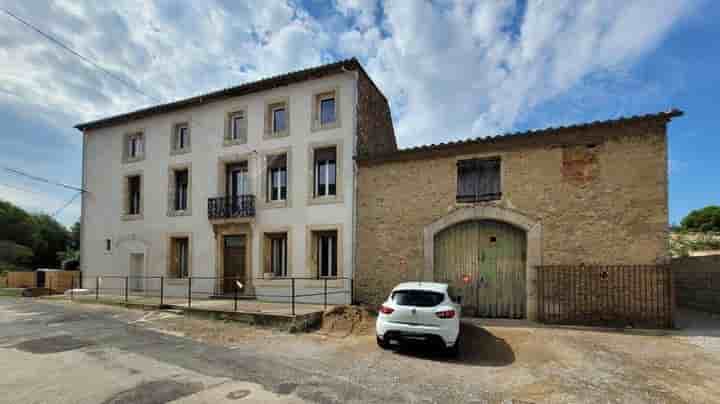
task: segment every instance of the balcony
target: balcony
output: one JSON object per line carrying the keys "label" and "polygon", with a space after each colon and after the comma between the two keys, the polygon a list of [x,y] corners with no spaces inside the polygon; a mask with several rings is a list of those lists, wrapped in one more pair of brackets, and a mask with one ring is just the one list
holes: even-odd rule
{"label": "balcony", "polygon": [[217,220],[239,218],[251,218],[255,216],[255,199],[254,195],[240,195],[232,197],[216,197],[208,199],[208,220]]}

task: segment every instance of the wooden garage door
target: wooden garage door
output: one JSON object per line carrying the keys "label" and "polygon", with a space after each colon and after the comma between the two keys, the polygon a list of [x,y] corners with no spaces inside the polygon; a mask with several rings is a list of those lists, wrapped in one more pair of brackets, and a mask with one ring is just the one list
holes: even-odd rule
{"label": "wooden garage door", "polygon": [[435,280],[450,283],[454,292],[463,296],[463,309],[465,314],[489,317],[524,318],[526,306],[526,234],[523,230],[502,222],[484,220],[463,222],[446,229],[437,234],[434,241],[434,272]]}

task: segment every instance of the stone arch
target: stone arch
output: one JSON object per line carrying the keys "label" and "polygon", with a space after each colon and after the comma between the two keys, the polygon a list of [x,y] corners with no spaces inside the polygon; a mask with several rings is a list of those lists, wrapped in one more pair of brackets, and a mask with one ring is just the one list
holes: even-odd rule
{"label": "stone arch", "polygon": [[424,266],[420,279],[429,281],[434,279],[434,242],[436,234],[459,223],[472,220],[492,220],[507,223],[525,231],[527,236],[526,273],[527,319],[536,320],[537,316],[537,306],[536,267],[542,264],[542,253],[541,249],[542,233],[542,224],[537,220],[527,215],[515,210],[492,205],[487,207],[482,205],[455,210],[424,227]]}

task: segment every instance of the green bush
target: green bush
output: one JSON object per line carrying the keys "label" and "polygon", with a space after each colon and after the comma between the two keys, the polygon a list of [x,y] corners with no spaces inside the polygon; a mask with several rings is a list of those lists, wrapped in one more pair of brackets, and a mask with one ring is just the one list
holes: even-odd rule
{"label": "green bush", "polygon": [[720,206],[708,206],[701,209],[691,211],[681,222],[682,229],[687,231],[704,232],[702,233],[715,232],[720,232]]}

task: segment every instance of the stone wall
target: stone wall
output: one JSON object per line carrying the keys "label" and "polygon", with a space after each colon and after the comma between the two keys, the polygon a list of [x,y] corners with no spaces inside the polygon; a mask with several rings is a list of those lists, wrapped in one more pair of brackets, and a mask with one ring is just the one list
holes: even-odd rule
{"label": "stone wall", "polygon": [[362,156],[379,155],[386,154],[397,150],[396,142],[390,109],[386,98],[377,88],[366,74],[361,70],[358,75],[357,125],[358,147],[357,154]]}
{"label": "stone wall", "polygon": [[711,312],[720,313],[720,255],[712,255],[708,256],[701,256],[677,258],[672,260],[671,266],[674,274],[676,293],[678,306],[697,309]]}
{"label": "stone wall", "polygon": [[[449,151],[442,148],[396,153],[402,158],[360,161],[358,203],[358,241],[356,287],[358,300],[367,303],[381,303],[393,286],[402,281],[419,279],[424,267],[423,230],[430,224],[460,209],[488,204],[531,218],[542,226],[540,250],[542,264],[653,264],[666,261],[668,217],[666,121],[652,119],[628,122],[621,125],[587,125],[575,130],[566,129],[557,134],[535,134],[510,137],[506,140],[462,144]],[[456,202],[457,160],[472,157],[501,157],[502,200],[474,205]]]}

